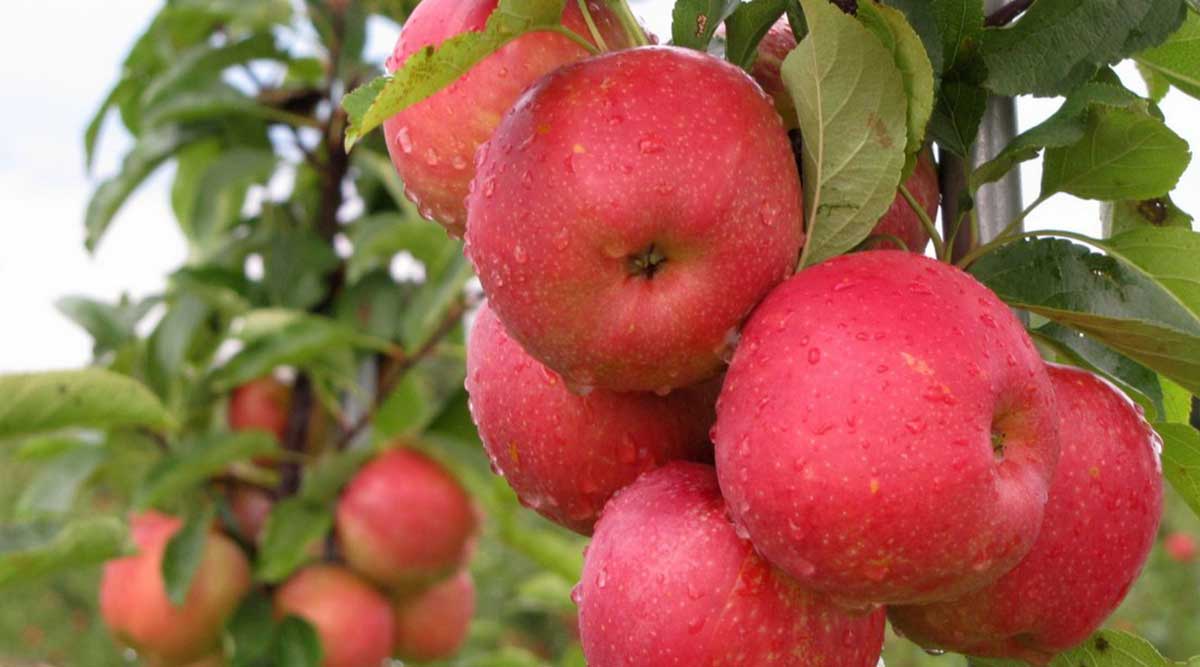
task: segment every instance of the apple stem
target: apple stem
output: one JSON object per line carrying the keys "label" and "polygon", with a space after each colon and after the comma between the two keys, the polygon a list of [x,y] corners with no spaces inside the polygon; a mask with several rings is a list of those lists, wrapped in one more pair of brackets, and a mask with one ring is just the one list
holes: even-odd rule
{"label": "apple stem", "polygon": [[569,39],[584,49],[591,55],[599,55],[602,51],[594,44],[587,39],[562,25],[544,27],[544,31],[559,34]]}
{"label": "apple stem", "polygon": [[627,35],[635,46],[645,46],[651,44],[640,24],[625,0],[607,0],[610,7],[616,14]]}
{"label": "apple stem", "polygon": [[609,48],[597,27],[588,5],[588,0],[577,0],[578,6],[590,33],[595,43],[602,52],[608,51]]}
{"label": "apple stem", "polygon": [[937,257],[942,257],[945,253],[945,244],[939,232],[928,214],[904,184],[901,184],[898,189],[901,195],[906,201],[918,218],[933,242],[935,251]]}

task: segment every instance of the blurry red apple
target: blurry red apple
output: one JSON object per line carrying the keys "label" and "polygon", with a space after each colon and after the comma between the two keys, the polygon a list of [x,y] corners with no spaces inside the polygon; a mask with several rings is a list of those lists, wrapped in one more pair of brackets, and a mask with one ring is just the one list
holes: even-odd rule
{"label": "blurry red apple", "polygon": [[897,251],[871,251],[838,257],[799,273],[768,296],[746,324],[719,399],[714,439],[718,474],[735,522],[744,528],[764,556],[814,590],[829,593],[848,606],[928,602],[955,597],[994,581],[1026,555],[1037,536],[1058,450],[1054,396],[1044,365],[1020,323],[995,295],[962,271],[916,254]]}
{"label": "blurry red apple", "polygon": [[1163,542],[1163,547],[1170,558],[1176,562],[1187,563],[1195,560],[1198,553],[1198,548],[1195,538],[1190,534],[1183,532],[1173,532],[1166,537]]}
{"label": "blurry red apple", "polygon": [[468,250],[494,309],[510,333],[529,353],[577,387],[665,392],[715,377],[738,325],[768,290],[792,272],[803,239],[799,180],[787,134],[762,92],[742,70],[706,54],[672,47],[646,47],[607,54],[559,69],[531,88],[480,151],[479,169],[469,200]]}
{"label": "blurry red apple", "polygon": [[394,604],[395,634],[393,655],[405,661],[424,662],[448,659],[457,653],[466,639],[475,607],[475,589],[470,573],[465,570],[415,595],[399,598]]}
{"label": "blurry red apple", "polygon": [[[420,207],[422,214],[443,224],[453,236],[462,237],[466,222],[465,199],[475,171],[474,160],[477,147],[488,139],[504,114],[531,83],[562,65],[589,56],[581,46],[558,34],[537,31],[518,38],[475,66],[461,78],[429,98],[405,110],[385,122],[384,127],[389,152],[410,197]],[[425,0],[412,12],[386,65],[389,72],[398,69],[410,56],[462,33],[482,30],[499,0]],[[587,6],[608,48],[623,48],[631,44],[611,11],[601,1],[590,0]],[[576,1],[566,2],[563,25],[590,41],[590,33]]]}
{"label": "blurry red apple", "polygon": [[274,602],[276,614],[280,617],[293,616],[300,617],[312,625],[320,638],[323,650],[323,667],[377,667],[390,655],[394,636],[394,624],[390,605],[386,597],[350,571],[334,565],[314,565],[301,570],[276,591]]}
{"label": "blurry red apple", "polygon": [[859,616],[849,615],[820,596],[806,590],[758,556],[750,542],[739,537],[729,519],[711,466],[674,462],[645,475],[617,495],[605,509],[587,554],[577,594],[582,645],[589,667],[716,667],[725,665],[791,667],[876,667],[883,641],[884,617],[882,610]]}
{"label": "blurry red apple", "polygon": [[713,405],[719,385],[713,384],[676,391],[663,398],[652,393],[619,393],[598,389],[581,396],[568,391],[561,377],[528,355],[506,332],[493,312],[486,305],[478,312],[469,341],[467,360],[467,388],[473,417],[492,461],[523,502],[551,520],[587,535],[608,498],[643,473],[674,459],[711,460],[708,430],[715,417]]}
{"label": "blurry red apple", "polygon": [[250,566],[244,554],[229,538],[215,532],[208,536],[201,561],[183,604],[177,607],[168,598],[162,576],[162,560],[167,543],[183,524],[179,519],[154,512],[147,512],[134,517],[131,522],[132,538],[138,549],[138,554],[111,561],[105,565],[100,587],[100,611],[106,623],[117,638],[137,651],[150,662],[168,664],[184,663],[202,658],[217,649],[225,620],[234,610],[251,585]]}
{"label": "blurry red apple", "polygon": [[800,128],[794,101],[782,81],[781,67],[785,58],[798,45],[786,16],[777,21],[759,43],[755,60],[750,71],[751,75],[771,98],[787,129],[791,130]]}
{"label": "blurry red apple", "polygon": [[249,382],[234,389],[229,400],[227,417],[230,428],[235,431],[248,430],[263,430],[272,434],[281,442],[285,439],[290,403],[290,389],[285,385],[273,377],[264,377]]}
{"label": "blurry red apple", "polygon": [[249,543],[254,544],[259,540],[267,520],[274,505],[274,501],[269,493],[261,489],[246,487],[238,487],[229,492],[228,498],[230,511],[234,520],[235,526],[240,536]]}
{"label": "blurry red apple", "polygon": [[976,656],[1011,658],[1041,664],[1084,641],[1115,610],[1142,568],[1154,542],[1162,510],[1162,487],[1158,437],[1142,416],[1140,409],[1116,388],[1088,372],[1052,365],[1049,371],[1058,403],[1062,449],[1040,533],[1031,551],[1018,566],[992,584],[959,599],[923,607],[893,607],[889,610],[895,627],[922,646],[948,649]]}
{"label": "blurry red apple", "polygon": [[418,588],[457,571],[467,560],[477,525],[477,518],[469,497],[457,481],[438,463],[416,450],[402,447],[385,452],[360,470],[346,487],[337,506],[336,530],[344,556],[351,567],[379,585],[398,590]]}

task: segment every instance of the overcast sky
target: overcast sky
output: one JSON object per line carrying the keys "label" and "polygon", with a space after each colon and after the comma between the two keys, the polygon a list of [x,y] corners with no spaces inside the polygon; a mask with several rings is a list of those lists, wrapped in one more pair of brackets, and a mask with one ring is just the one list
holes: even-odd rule
{"label": "overcast sky", "polygon": [[[167,273],[181,264],[186,250],[170,215],[168,202],[169,170],[160,171],[129,200],[97,252],[89,256],[83,249],[82,217],[88,195],[98,177],[113,173],[129,144],[115,118],[110,118],[93,175],[84,173],[81,136],[92,112],[115,79],[123,54],[161,3],[150,0],[5,0],[4,20],[0,22],[0,81],[7,99],[0,107],[0,125],[6,129],[0,142],[0,309],[0,372],[70,367],[85,364],[90,357],[89,338],[54,310],[53,301],[63,295],[80,294],[113,301],[125,292],[139,297],[161,290]],[[1098,231],[1097,205],[1060,196],[1042,207],[1029,222],[1032,227],[1069,228],[1091,233]],[[1193,122],[1200,103],[1173,91],[1163,106],[1170,124],[1194,146],[1200,146],[1200,123]],[[670,3],[666,0],[636,1],[635,9],[659,35],[667,35]],[[1200,164],[1193,163],[1175,199],[1187,211],[1200,214]],[[1020,109],[1022,126],[1039,121],[1055,109],[1056,103],[1023,100]],[[371,52],[384,57],[396,35],[379,25],[373,33]],[[1035,185],[1041,176],[1035,168],[1024,168],[1025,181]],[[1036,185],[1025,187],[1026,199],[1036,195]]]}

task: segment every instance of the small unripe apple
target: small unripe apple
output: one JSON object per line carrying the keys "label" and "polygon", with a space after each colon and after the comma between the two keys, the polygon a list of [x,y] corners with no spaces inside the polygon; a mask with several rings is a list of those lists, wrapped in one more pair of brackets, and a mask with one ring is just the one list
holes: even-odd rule
{"label": "small unripe apple", "polygon": [[1185,563],[1192,562],[1200,551],[1197,546],[1196,540],[1191,534],[1183,532],[1173,532],[1166,537],[1163,542],[1163,547],[1170,558],[1175,561],[1181,563]]}
{"label": "small unripe apple", "polygon": [[716,415],[713,406],[719,384],[678,390],[665,397],[643,392],[619,393],[598,388],[584,396],[570,392],[561,376],[528,355],[507,333],[494,313],[485,305],[478,313],[468,342],[467,385],[472,415],[491,460],[523,502],[551,520],[587,535],[609,497],[645,472],[673,460],[712,460],[708,431]]}
{"label": "small unripe apple", "polygon": [[311,624],[320,638],[323,650],[323,667],[377,667],[390,655],[394,636],[394,624],[391,607],[387,598],[349,570],[334,565],[314,565],[301,570],[276,591],[274,602],[277,617],[297,616]]}
{"label": "small unripe apple", "polygon": [[728,665],[791,667],[876,667],[882,646],[885,620],[882,609],[863,615],[850,615],[819,595],[806,590],[762,559],[748,540],[739,537],[731,523],[712,467],[694,463],[673,463],[646,474],[611,500],[598,523],[575,597],[580,609],[581,644],[590,667],[713,667]]}
{"label": "small unripe apple", "polygon": [[765,557],[814,590],[829,593],[849,607],[925,602],[956,597],[994,581],[1027,554],[1036,537],[1058,453],[1056,407],[1044,364],[1019,321],[994,294],[961,270],[913,253],[885,250],[844,255],[805,270],[772,292],[747,322],[720,395],[714,437],[717,471],[733,517]]}
{"label": "small unripe apple", "polygon": [[[462,237],[466,222],[465,198],[475,171],[474,159],[478,146],[488,140],[500,120],[528,86],[543,75],[567,63],[586,58],[589,52],[564,36],[548,32],[533,32],[518,38],[479,63],[451,85],[384,122],[384,129],[390,156],[405,185],[407,195],[418,205],[423,215],[441,223],[453,236]],[[386,65],[393,72],[413,55],[462,33],[483,30],[488,17],[496,10],[499,0],[424,0],[411,14]],[[588,9],[608,48],[625,48],[631,44],[613,13],[604,3],[589,0]],[[591,42],[590,32],[576,0],[565,3],[563,25]]]}
{"label": "small unripe apple", "polygon": [[477,515],[466,492],[452,475],[431,458],[411,448],[399,447],[382,454],[361,469],[347,485],[337,506],[336,529],[340,545],[349,566],[384,588],[404,591],[421,587],[459,570],[468,558],[477,526]]}
{"label": "small unripe apple", "polygon": [[992,584],[953,601],[926,606],[889,608],[894,626],[922,646],[948,649],[976,656],[1018,659],[1045,665],[1056,654],[1076,646],[1094,632],[1119,605],[1142,568],[1154,542],[1162,510],[1161,441],[1143,417],[1141,409],[1117,389],[1088,371],[1052,365],[1049,370],[1058,404],[1062,449],[1040,533],[1030,553],[1013,569]]}
{"label": "small unripe apple", "polygon": [[767,98],[741,69],[704,53],[674,47],[645,47],[606,54],[561,68],[533,85],[482,148],[469,200],[468,251],[493,308],[513,338],[532,355],[576,387],[666,393],[716,376],[741,321],[769,290],[793,271],[803,239],[799,180],[788,137]]}
{"label": "small unripe apple", "polygon": [[465,570],[421,592],[397,599],[394,604],[395,636],[393,655],[405,661],[428,662],[447,659],[455,655],[466,640],[475,607],[475,589],[470,573]]}
{"label": "small unripe apple", "polygon": [[133,517],[131,524],[132,538],[139,551],[136,555],[115,559],[105,565],[100,587],[100,611],[106,623],[117,638],[140,653],[149,661],[164,664],[179,664],[199,659],[218,650],[222,626],[251,586],[250,564],[240,549],[228,538],[214,531],[208,536],[201,560],[183,604],[177,607],[169,601],[162,576],[162,561],[167,542],[182,526],[180,519],[155,512],[147,512]]}
{"label": "small unripe apple", "polygon": [[230,428],[235,431],[248,430],[262,430],[273,434],[280,443],[285,439],[291,396],[289,388],[278,380],[268,376],[251,381],[234,389],[229,400],[227,417]]}

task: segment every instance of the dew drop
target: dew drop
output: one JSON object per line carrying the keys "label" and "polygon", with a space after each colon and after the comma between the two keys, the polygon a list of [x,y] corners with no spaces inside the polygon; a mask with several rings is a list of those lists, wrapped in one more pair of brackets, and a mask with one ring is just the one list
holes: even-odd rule
{"label": "dew drop", "polygon": [[405,155],[413,153],[413,145],[411,139],[409,128],[405,125],[397,131],[395,139],[401,150]]}
{"label": "dew drop", "polygon": [[430,148],[425,151],[425,159],[426,163],[430,166],[437,166],[440,162],[440,157],[436,150]]}
{"label": "dew drop", "polygon": [[821,358],[821,353],[820,349],[815,347],[810,349],[807,355],[807,359],[810,364],[816,364],[820,362]]}
{"label": "dew drop", "polygon": [[638,148],[641,153],[648,155],[662,152],[663,146],[660,140],[652,136],[647,136],[642,138],[638,142]]}
{"label": "dew drop", "polygon": [[452,158],[451,163],[453,168],[458,171],[463,171],[467,168],[468,164],[467,160],[460,155],[456,155]]}
{"label": "dew drop", "polygon": [[523,247],[518,243],[513,249],[514,258],[518,264],[522,264],[526,263],[527,259],[527,254]]}
{"label": "dew drop", "polygon": [[985,313],[980,315],[979,320],[986,326],[993,329],[997,328],[997,323],[995,319],[989,314]]}
{"label": "dew drop", "polygon": [[905,426],[908,431],[914,434],[918,434],[922,432],[926,429],[926,423],[922,418],[918,417],[909,420],[905,422]]}

